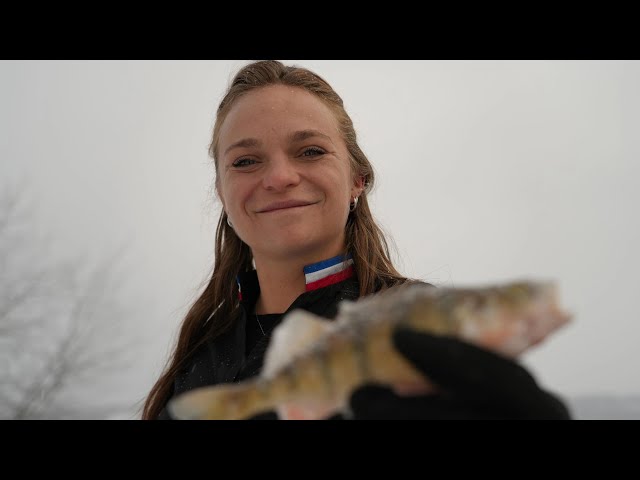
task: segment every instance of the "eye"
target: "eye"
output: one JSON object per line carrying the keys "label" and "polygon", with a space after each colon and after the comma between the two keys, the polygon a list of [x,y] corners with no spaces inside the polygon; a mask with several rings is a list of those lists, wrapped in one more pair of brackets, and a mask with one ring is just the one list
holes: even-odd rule
{"label": "eye", "polygon": [[302,156],[307,157],[317,156],[324,155],[326,152],[324,150],[317,147],[309,147],[303,150]]}
{"label": "eye", "polygon": [[252,159],[248,158],[240,158],[233,162],[232,165],[235,168],[240,168],[252,165],[256,163],[256,161]]}

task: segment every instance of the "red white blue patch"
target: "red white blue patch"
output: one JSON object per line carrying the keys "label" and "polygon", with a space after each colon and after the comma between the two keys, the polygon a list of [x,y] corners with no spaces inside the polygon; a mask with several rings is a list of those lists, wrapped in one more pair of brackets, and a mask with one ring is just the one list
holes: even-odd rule
{"label": "red white blue patch", "polygon": [[353,276],[355,272],[353,264],[354,264],[351,254],[341,255],[319,262],[305,266],[304,269],[306,285],[306,292],[337,283]]}

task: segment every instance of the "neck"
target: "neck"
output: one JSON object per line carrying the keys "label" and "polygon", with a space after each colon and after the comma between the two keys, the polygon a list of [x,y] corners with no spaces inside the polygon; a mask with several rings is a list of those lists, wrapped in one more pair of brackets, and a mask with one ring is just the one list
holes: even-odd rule
{"label": "neck", "polygon": [[256,313],[260,314],[275,313],[284,313],[298,296],[305,292],[305,276],[303,270],[304,264],[296,264],[286,268],[262,262],[256,261],[256,267],[258,279],[260,286],[260,295],[255,307]]}

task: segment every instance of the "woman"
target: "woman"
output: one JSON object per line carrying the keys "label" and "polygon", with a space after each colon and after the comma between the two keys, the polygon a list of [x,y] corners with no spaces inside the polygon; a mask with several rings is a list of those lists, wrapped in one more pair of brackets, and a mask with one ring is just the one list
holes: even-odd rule
{"label": "woman", "polygon": [[[338,303],[345,299],[353,300],[411,280],[400,274],[390,261],[387,243],[369,208],[367,196],[374,184],[374,175],[371,165],[359,146],[353,124],[344,108],[342,100],[326,81],[307,69],[288,66],[276,61],[259,61],[247,65],[237,73],[219,107],[209,150],[216,169],[216,191],[223,208],[217,226],[214,270],[208,285],[184,319],[176,347],[166,370],[151,390],[143,410],[143,419],[168,418],[165,407],[171,397],[201,386],[238,381],[259,373],[271,331],[287,312],[299,307],[329,319],[335,317]],[[384,391],[364,388],[357,396],[362,418],[374,415],[391,416],[408,410],[395,402],[407,402]],[[399,332],[410,337],[409,344],[417,339],[409,332]],[[276,418],[270,411],[259,418]],[[474,410],[465,405],[463,417]],[[433,414],[431,397],[426,407]],[[423,408],[416,416],[425,416]]]}

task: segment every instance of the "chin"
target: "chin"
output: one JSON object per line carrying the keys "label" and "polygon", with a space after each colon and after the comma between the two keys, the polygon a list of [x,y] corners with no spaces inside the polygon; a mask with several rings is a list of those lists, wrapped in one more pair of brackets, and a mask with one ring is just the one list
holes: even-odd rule
{"label": "chin", "polygon": [[309,238],[309,236],[299,236],[287,234],[285,241],[276,243],[276,242],[270,244],[265,250],[269,252],[272,256],[284,258],[289,258],[302,255],[307,256],[326,247],[327,243],[321,239],[315,238]]}

